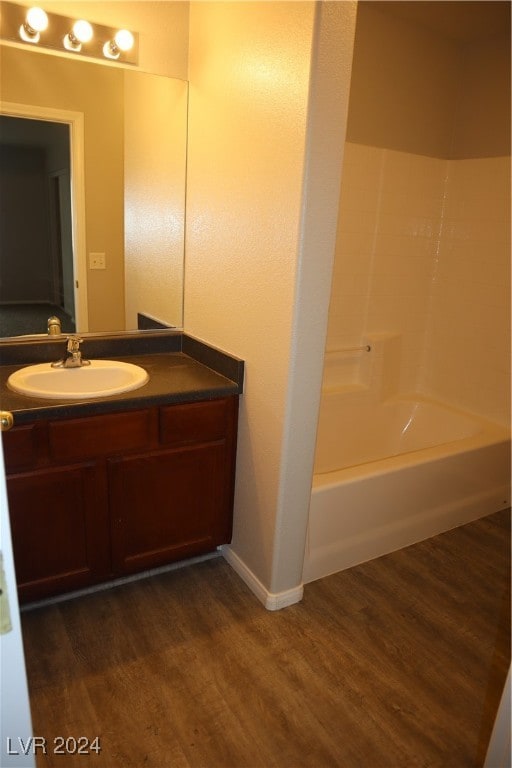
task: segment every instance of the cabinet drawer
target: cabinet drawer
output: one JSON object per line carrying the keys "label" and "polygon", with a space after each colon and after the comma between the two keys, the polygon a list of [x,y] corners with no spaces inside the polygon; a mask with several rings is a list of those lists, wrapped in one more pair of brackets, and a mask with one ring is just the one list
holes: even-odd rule
{"label": "cabinet drawer", "polygon": [[5,465],[7,473],[22,469],[30,468],[36,465],[37,458],[36,427],[33,423],[29,425],[16,427],[10,431],[2,434]]}
{"label": "cabinet drawer", "polygon": [[115,455],[129,451],[145,449],[152,444],[153,426],[157,411],[145,410],[49,423],[49,442],[51,459],[59,462]]}
{"label": "cabinet drawer", "polygon": [[231,400],[227,399],[216,400],[162,407],[160,411],[160,439],[162,444],[171,444],[210,441],[220,440],[225,438],[228,427]]}

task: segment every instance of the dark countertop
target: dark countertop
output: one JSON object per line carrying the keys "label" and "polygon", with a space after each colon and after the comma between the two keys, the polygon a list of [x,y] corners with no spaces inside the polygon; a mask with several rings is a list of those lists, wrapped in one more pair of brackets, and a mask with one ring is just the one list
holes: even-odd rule
{"label": "dark countertop", "polygon": [[[8,389],[7,382],[9,375],[25,365],[41,361],[41,354],[36,354],[36,359],[13,362],[8,353],[2,356],[3,361],[10,364],[0,365],[0,409],[12,412],[14,419],[14,426],[48,418],[71,418],[190,401],[219,398],[242,393],[243,382],[243,362],[189,337],[180,344],[180,351],[172,350],[176,346],[174,338],[170,351],[152,352],[145,339],[145,348],[139,352],[132,344],[129,350],[137,354],[125,354],[128,350],[114,344],[109,348],[102,349],[102,358],[123,360],[143,367],[149,373],[149,381],[139,389],[107,397],[76,400],[52,400],[25,396]],[[87,345],[83,343],[84,358],[87,358]],[[52,362],[54,355],[48,359],[45,354],[44,359]],[[185,346],[190,354],[181,351]],[[196,358],[203,358],[206,364]],[[15,357],[20,354],[16,349]]]}

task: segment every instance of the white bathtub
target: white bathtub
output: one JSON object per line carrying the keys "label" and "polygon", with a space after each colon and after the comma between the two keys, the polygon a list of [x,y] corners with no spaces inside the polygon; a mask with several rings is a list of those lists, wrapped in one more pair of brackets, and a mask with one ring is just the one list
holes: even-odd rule
{"label": "white bathtub", "polygon": [[506,428],[424,398],[394,398],[384,402],[365,401],[356,393],[325,392],[322,399],[303,577],[306,583],[398,549],[496,511],[510,505],[510,433]]}

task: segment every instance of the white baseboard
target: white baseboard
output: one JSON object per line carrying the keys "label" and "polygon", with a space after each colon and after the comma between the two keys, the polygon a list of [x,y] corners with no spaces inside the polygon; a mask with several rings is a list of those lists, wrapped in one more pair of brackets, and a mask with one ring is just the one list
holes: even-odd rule
{"label": "white baseboard", "polygon": [[229,545],[223,545],[220,549],[222,555],[233,569],[260,601],[267,610],[273,611],[281,609],[301,601],[303,596],[303,585],[302,583],[295,588],[276,593],[269,592],[239,556],[233,551]]}

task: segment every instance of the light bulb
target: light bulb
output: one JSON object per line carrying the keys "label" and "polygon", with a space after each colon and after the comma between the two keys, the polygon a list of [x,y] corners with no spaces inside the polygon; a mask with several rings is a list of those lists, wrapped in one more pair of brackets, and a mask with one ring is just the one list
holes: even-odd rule
{"label": "light bulb", "polygon": [[19,27],[19,34],[22,40],[31,43],[38,43],[40,39],[40,33],[47,29],[48,23],[48,18],[46,13],[40,8],[34,7],[29,9],[26,16],[26,21]]}
{"label": "light bulb", "polygon": [[134,42],[134,38],[132,33],[128,30],[123,29],[117,32],[114,39],[117,46],[120,50],[125,51],[130,50],[133,46]]}
{"label": "light bulb", "polygon": [[119,58],[121,51],[128,51],[133,47],[134,41],[134,35],[128,30],[119,30],[116,34],[113,40],[106,42],[103,47],[103,53],[105,57],[116,60]]}
{"label": "light bulb", "polygon": [[26,19],[27,24],[36,32],[41,32],[45,30],[48,26],[48,19],[47,15],[43,9],[36,7],[32,7],[34,8],[30,8],[27,14]]}
{"label": "light bulb", "polygon": [[88,21],[84,20],[77,20],[73,26],[73,33],[77,40],[81,43],[87,43],[92,39],[93,35],[93,29],[91,25]]}
{"label": "light bulb", "polygon": [[66,34],[63,40],[63,44],[67,51],[80,52],[82,47],[82,43],[87,43],[93,38],[93,29],[90,23],[84,20],[79,20],[74,23],[71,33]]}

